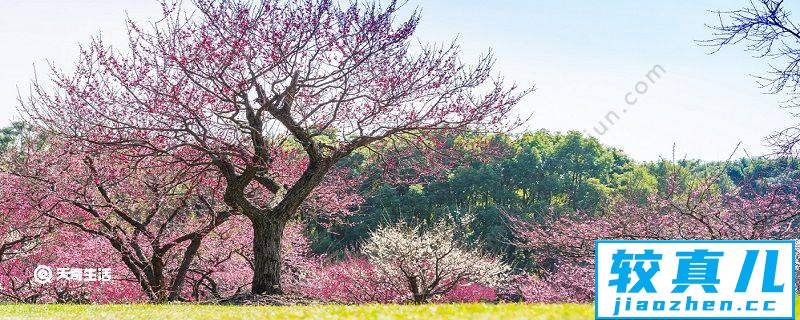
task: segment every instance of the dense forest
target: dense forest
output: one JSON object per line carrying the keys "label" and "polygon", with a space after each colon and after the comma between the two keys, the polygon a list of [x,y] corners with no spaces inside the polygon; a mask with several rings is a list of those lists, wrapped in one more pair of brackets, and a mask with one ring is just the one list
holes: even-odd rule
{"label": "dense forest", "polygon": [[[671,184],[676,182],[684,192],[710,180],[714,181],[713,192],[720,194],[744,189],[753,190],[764,184],[792,181],[798,177],[798,160],[786,157],[764,157],[735,159],[719,162],[708,162],[676,157],[650,162],[634,161],[621,150],[602,145],[594,138],[575,132],[562,133],[541,130],[517,135],[460,137],[467,139],[491,140],[496,152],[488,156],[474,157],[461,165],[411,183],[380,179],[384,172],[377,167],[359,166],[363,181],[357,191],[364,199],[352,215],[333,225],[330,229],[311,227],[309,231],[315,253],[337,254],[346,248],[356,247],[373,230],[382,225],[404,222],[414,225],[431,224],[444,219],[464,226],[465,237],[518,266],[526,264],[525,254],[517,246],[506,215],[543,222],[567,213],[579,212],[594,216],[601,216],[614,209],[617,202],[632,202],[643,204],[651,197],[666,197]],[[363,164],[375,163],[361,155],[356,155],[350,161]]]}

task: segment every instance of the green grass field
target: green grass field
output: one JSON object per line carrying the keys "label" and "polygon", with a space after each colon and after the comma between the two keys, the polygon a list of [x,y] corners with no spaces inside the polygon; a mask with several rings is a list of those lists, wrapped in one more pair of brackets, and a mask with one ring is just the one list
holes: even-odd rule
{"label": "green grass field", "polygon": [[335,305],[282,307],[258,306],[177,305],[144,305],[140,304],[130,305],[55,305],[4,304],[0,306],[0,319],[46,319],[63,320],[126,319],[144,319],[148,320],[165,319],[181,320],[186,319],[476,319],[593,319],[593,305],[565,304],[444,304],[410,305]]}
{"label": "green grass field", "polygon": [[98,319],[173,319],[177,320],[190,319],[477,319],[593,319],[593,305],[554,304],[550,305],[502,304],[432,304],[416,306],[412,305],[354,305],[350,306],[338,305],[279,307],[192,305],[34,305],[9,304],[0,306],[0,319],[65,319],[69,320]]}

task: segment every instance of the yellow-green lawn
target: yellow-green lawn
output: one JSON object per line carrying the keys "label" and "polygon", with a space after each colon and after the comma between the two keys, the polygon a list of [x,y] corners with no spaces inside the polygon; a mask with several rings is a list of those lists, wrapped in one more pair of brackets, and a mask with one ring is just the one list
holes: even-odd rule
{"label": "yellow-green lawn", "polygon": [[593,304],[488,304],[476,303],[472,304],[383,305],[378,304],[356,305],[331,305],[282,307],[268,306],[232,306],[181,304],[153,305],[143,304],[117,305],[69,305],[57,304],[43,305],[21,304],[0,304],[0,319],[42,319],[75,320],[114,319],[141,319],[146,320],[169,319],[181,320],[186,319],[475,319],[593,319]]}
{"label": "yellow-green lawn", "polygon": [[557,304],[545,305],[523,304],[438,304],[416,305],[333,305],[278,307],[264,306],[176,305],[56,305],[5,304],[0,306],[0,319],[62,319],[66,320],[123,319],[144,319],[148,320],[165,319],[289,319],[477,319],[593,319],[593,305]]}

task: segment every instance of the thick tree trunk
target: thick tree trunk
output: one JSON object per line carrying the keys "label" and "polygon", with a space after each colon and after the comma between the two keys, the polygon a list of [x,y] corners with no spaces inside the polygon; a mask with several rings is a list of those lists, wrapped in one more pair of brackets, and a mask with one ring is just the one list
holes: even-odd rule
{"label": "thick tree trunk", "polygon": [[253,242],[254,263],[253,264],[254,272],[252,286],[252,294],[281,294],[283,293],[280,283],[281,268],[282,261],[280,249],[281,247],[281,239],[286,222],[278,219],[271,219],[263,217],[253,217],[252,222],[254,235]]}
{"label": "thick tree trunk", "polygon": [[421,304],[425,302],[426,298],[424,294],[419,291],[421,291],[417,282],[417,279],[414,277],[406,277],[409,282],[409,287],[412,293],[413,302],[416,304]]}
{"label": "thick tree trunk", "polygon": [[153,292],[156,294],[156,302],[164,302],[168,301],[168,294],[164,277],[164,261],[159,257],[155,255],[151,256],[149,281]]}

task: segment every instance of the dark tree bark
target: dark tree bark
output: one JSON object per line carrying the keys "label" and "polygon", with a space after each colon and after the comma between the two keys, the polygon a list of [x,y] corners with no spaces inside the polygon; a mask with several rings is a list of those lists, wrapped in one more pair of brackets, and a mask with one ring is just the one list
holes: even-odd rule
{"label": "dark tree bark", "polygon": [[283,294],[280,282],[280,278],[282,263],[280,252],[281,246],[281,240],[286,222],[279,219],[272,219],[260,217],[252,219],[253,232],[254,234],[253,242],[254,264],[253,262],[254,273],[252,285],[252,293],[257,294]]}
{"label": "dark tree bark", "polygon": [[[283,294],[280,281],[282,259],[281,254],[281,241],[286,224],[313,190],[322,182],[325,176],[333,166],[337,157],[313,157],[311,161],[301,177],[289,189],[281,185],[275,192],[275,197],[270,205],[270,209],[264,210],[252,205],[249,200],[244,196],[242,184],[230,183],[226,199],[232,206],[237,207],[251,220],[253,228],[253,252],[254,256],[253,267],[254,272],[251,290],[252,294]],[[316,149],[312,142],[311,148]],[[233,179],[243,179],[239,177]]]}
{"label": "dark tree bark", "polygon": [[198,236],[192,239],[186,250],[181,264],[170,287],[170,292],[168,298],[169,301],[175,301],[179,300],[182,288],[185,282],[186,276],[190,266],[200,247],[202,240],[202,236]]}

